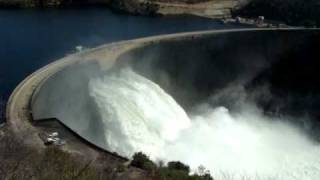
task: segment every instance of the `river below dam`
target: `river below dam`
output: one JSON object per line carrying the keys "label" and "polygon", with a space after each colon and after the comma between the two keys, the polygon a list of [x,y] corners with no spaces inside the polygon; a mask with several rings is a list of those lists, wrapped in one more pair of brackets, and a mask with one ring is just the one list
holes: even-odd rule
{"label": "river below dam", "polygon": [[[5,102],[14,88],[29,74],[41,67],[57,59],[74,52],[76,46],[82,46],[85,48],[91,48],[102,44],[119,41],[154,35],[202,30],[230,28],[239,28],[244,26],[236,25],[226,25],[218,21],[197,17],[185,16],[173,17],[152,17],[134,16],[114,13],[104,8],[89,8],[83,9],[35,9],[13,10],[0,10],[0,100],[1,104],[0,108],[3,115]],[[0,119],[0,123],[4,121]]]}

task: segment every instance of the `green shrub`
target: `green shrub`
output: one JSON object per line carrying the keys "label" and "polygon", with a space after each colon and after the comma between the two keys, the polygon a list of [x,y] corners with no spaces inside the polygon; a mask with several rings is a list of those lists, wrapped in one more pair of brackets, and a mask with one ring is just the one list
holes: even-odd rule
{"label": "green shrub", "polygon": [[157,175],[159,179],[174,180],[185,180],[189,179],[189,175],[186,171],[182,170],[171,169],[167,167],[165,167],[158,169],[157,174]]}
{"label": "green shrub", "polygon": [[202,175],[194,174],[195,175],[191,175],[189,178],[189,180],[214,180],[212,176],[210,174],[206,174]]}
{"label": "green shrub", "polygon": [[199,166],[198,171],[198,173],[191,175],[190,174],[190,166],[186,165],[179,161],[174,161],[168,162],[166,166],[164,165],[163,161],[160,161],[158,166],[150,160],[148,156],[141,152],[139,152],[134,154],[132,158],[131,165],[145,170],[148,172],[151,177],[151,179],[164,180],[213,180],[212,176],[211,176],[209,171],[203,166]]}
{"label": "green shrub", "polygon": [[189,166],[188,166],[184,164],[179,161],[172,161],[168,163],[168,168],[171,170],[175,170],[186,171],[184,172],[189,173],[190,169]]}
{"label": "green shrub", "polygon": [[131,165],[148,171],[154,170],[156,167],[155,163],[154,163],[150,160],[148,156],[141,152],[140,152],[133,154],[133,158],[131,164]]}

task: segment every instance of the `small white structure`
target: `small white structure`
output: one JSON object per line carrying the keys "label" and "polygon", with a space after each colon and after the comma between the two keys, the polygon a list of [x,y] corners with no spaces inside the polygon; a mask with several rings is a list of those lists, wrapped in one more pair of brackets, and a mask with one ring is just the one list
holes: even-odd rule
{"label": "small white structure", "polygon": [[265,17],[263,16],[258,16],[258,18],[260,21],[264,21],[265,19]]}
{"label": "small white structure", "polygon": [[43,141],[45,145],[52,145],[61,146],[66,144],[66,141],[63,140],[59,138],[59,133],[57,132],[53,132],[51,133],[39,133],[39,136]]}
{"label": "small white structure", "polygon": [[46,142],[44,143],[51,144],[54,142],[54,139],[49,137],[47,139],[46,137]]}
{"label": "small white structure", "polygon": [[50,137],[58,137],[59,133],[58,135],[58,132],[54,132],[48,135]]}
{"label": "small white structure", "polygon": [[75,49],[79,52],[83,51],[84,47],[83,49],[83,46],[79,45],[80,46],[76,46]]}
{"label": "small white structure", "polygon": [[257,23],[258,25],[262,25],[264,23],[265,17],[263,16],[258,16]]}
{"label": "small white structure", "polygon": [[237,24],[238,23],[242,23],[243,20],[242,19],[240,16],[238,16],[235,18]]}

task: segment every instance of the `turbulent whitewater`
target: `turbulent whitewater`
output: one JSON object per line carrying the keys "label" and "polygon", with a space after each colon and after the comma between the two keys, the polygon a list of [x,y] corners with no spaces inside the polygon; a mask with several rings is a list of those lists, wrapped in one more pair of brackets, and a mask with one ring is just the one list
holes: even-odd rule
{"label": "turbulent whitewater", "polygon": [[153,82],[137,74],[128,68],[98,78],[92,79],[89,83],[90,95],[96,102],[106,130],[105,137],[108,149],[126,157],[131,157],[133,153],[141,151],[147,154],[155,161],[160,160],[168,161],[179,160],[191,166],[194,170],[200,165],[205,166],[216,179],[260,179],[311,180],[320,179],[320,146],[308,138],[302,130],[290,124],[284,119],[271,119],[264,116],[253,104],[245,103],[238,112],[232,113],[225,107],[212,107],[204,103],[198,107],[201,113],[187,115],[183,108],[168,94]]}

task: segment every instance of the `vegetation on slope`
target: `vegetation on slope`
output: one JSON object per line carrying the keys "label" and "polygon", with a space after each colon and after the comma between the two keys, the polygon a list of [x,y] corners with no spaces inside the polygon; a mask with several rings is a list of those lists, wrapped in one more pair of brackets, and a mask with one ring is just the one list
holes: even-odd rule
{"label": "vegetation on slope", "polygon": [[29,179],[54,180],[58,179],[67,180],[108,180],[127,179],[172,180],[213,180],[208,171],[201,167],[200,166],[198,174],[190,175],[190,168],[180,162],[169,162],[165,167],[163,163],[156,164],[149,159],[144,153],[137,153],[133,156],[133,160],[129,166],[120,162],[110,160],[110,157],[102,157],[95,160],[89,159],[79,154],[66,152],[57,147],[49,146],[43,149],[35,149],[26,145],[20,138],[16,138],[11,132],[4,129],[0,129],[0,179],[12,180]]}
{"label": "vegetation on slope", "polygon": [[65,152],[57,148],[53,147],[46,148],[44,151],[37,151],[27,146],[20,140],[16,138],[9,132],[0,131],[0,179],[12,180],[29,179],[54,180],[59,179],[80,179],[78,180],[87,179],[110,179],[108,175],[104,171],[94,168],[91,161],[84,161],[79,157]]}
{"label": "vegetation on slope", "polygon": [[203,166],[199,166],[198,171],[197,173],[191,175],[189,166],[186,165],[178,161],[174,161],[168,162],[165,166],[163,162],[161,162],[157,165],[149,159],[150,158],[141,152],[138,152],[133,155],[133,159],[131,163],[132,166],[138,167],[147,171],[148,172],[151,179],[170,180],[213,180],[213,179],[210,174],[210,172],[206,170]]}

